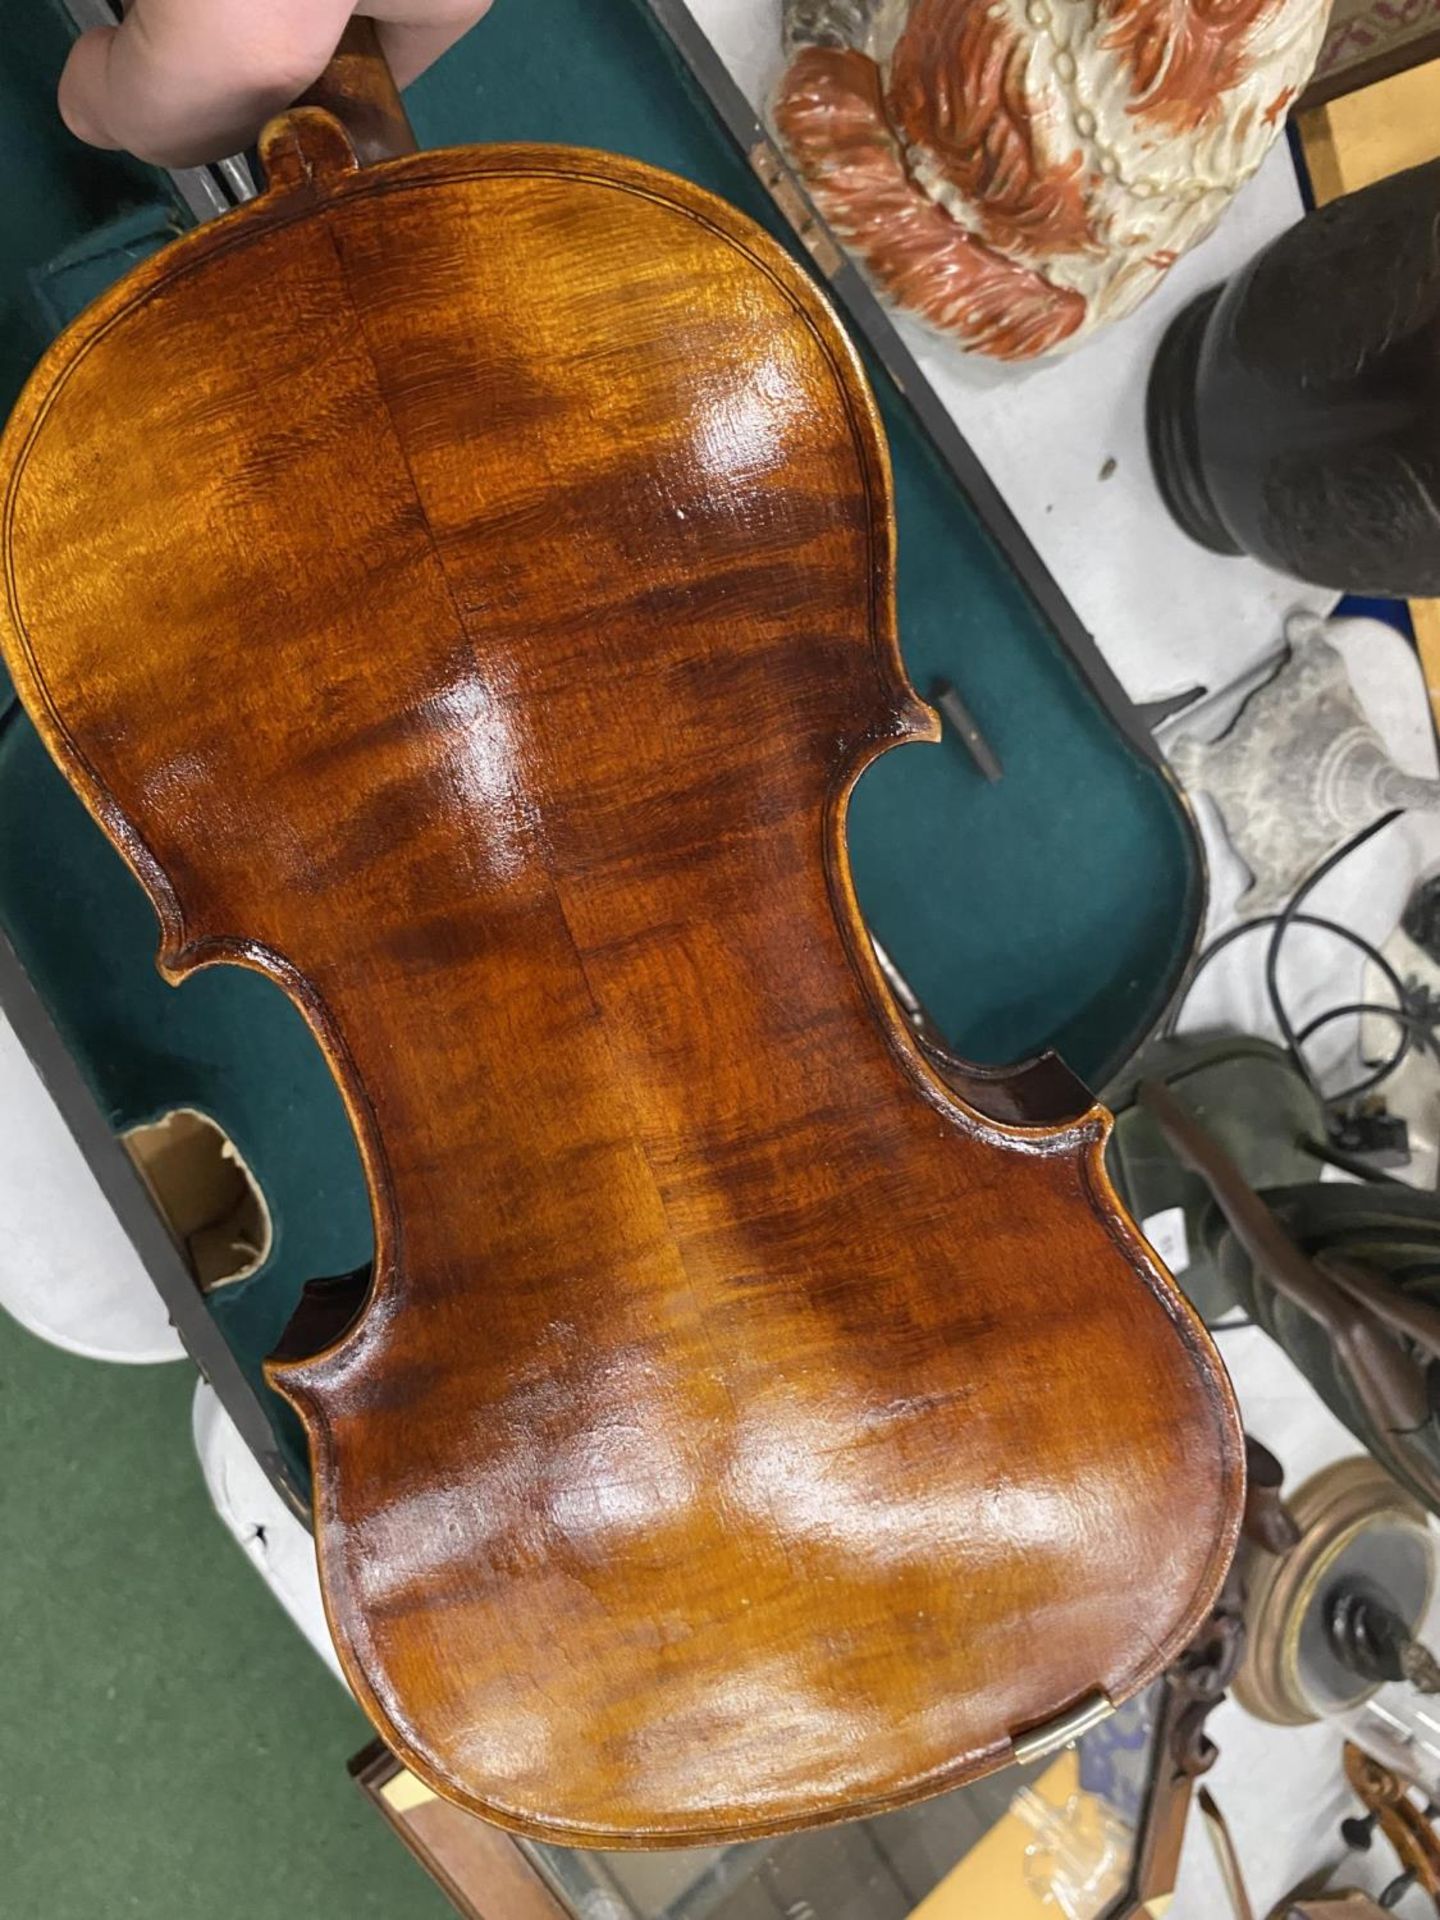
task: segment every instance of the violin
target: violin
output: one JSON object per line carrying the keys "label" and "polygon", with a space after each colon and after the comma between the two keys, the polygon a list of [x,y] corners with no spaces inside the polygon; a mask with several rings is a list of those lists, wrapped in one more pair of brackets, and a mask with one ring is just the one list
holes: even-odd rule
{"label": "violin", "polygon": [[1233,1397],[1207,1334],[1120,1206],[1101,1162],[1108,1118],[1056,1062],[972,1069],[912,1035],[889,995],[855,903],[844,839],[849,792],[878,754],[939,737],[898,652],[888,452],[858,357],[817,284],[752,221],[688,183],[616,155],[524,145],[415,153],[361,24],[319,90],[262,135],[266,191],[132,271],[55,342],[22,397],[2,443],[5,659],[48,749],[154,902],[164,977],[229,963],[264,973],[301,1009],[345,1097],[372,1199],[377,1257],[364,1289],[316,1288],[268,1374],[305,1423],[324,1601],[345,1674],[385,1741],[434,1790],[518,1833],[577,1846],[647,1847],[749,1838],[899,1806],[1057,1744],[1165,1670],[1206,1620],[1233,1555],[1245,1485]]}

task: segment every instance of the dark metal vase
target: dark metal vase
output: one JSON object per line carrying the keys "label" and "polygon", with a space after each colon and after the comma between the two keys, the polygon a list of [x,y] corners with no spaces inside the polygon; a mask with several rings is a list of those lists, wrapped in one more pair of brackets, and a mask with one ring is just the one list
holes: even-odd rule
{"label": "dark metal vase", "polygon": [[1341,590],[1416,597],[1440,596],[1440,160],[1378,183],[1304,217],[1226,284],[1205,294],[1181,311],[1163,339],[1151,373],[1147,406],[1150,452],[1157,480],[1173,517],[1195,540],[1221,554],[1247,553],[1302,579]]}

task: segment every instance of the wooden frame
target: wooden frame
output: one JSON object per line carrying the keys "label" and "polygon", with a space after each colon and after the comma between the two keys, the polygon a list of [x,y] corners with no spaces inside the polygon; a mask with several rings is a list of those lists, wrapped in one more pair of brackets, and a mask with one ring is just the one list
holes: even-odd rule
{"label": "wooden frame", "polygon": [[1296,111],[1303,113],[1343,96],[1359,91],[1440,56],[1440,7],[1435,7],[1433,19],[1418,32],[1396,37],[1365,56],[1326,63],[1326,54],[1337,33],[1360,23],[1351,13],[1342,20],[1331,18],[1321,50],[1318,70],[1298,101]]}
{"label": "wooden frame", "polygon": [[1182,1718],[1192,1703],[1169,1680],[1158,1725],[1149,1796],[1140,1827],[1135,1858],[1129,1884],[1103,1920],[1154,1920],[1174,1891],[1196,1779],[1176,1764],[1173,1751]]}
{"label": "wooden frame", "polygon": [[[463,1920],[573,1920],[571,1915],[547,1886],[513,1836],[439,1800],[410,1774],[378,1738],[350,1761],[348,1771],[364,1795],[453,1904]],[[475,1880],[483,1880],[487,1888],[483,1906],[475,1902]],[[418,1798],[410,1794],[406,1783],[418,1790]]]}
{"label": "wooden frame", "polygon": [[[434,1796],[378,1738],[354,1757],[347,1768],[356,1785],[465,1920],[576,1920],[575,1910],[553,1891],[534,1863],[531,1846]],[[1151,1781],[1137,1836],[1130,1876],[1123,1890],[1096,1920],[1155,1920],[1174,1891],[1196,1777],[1180,1763],[1179,1755],[1207,1708],[1204,1692],[1177,1681],[1169,1675],[1154,1734]]]}

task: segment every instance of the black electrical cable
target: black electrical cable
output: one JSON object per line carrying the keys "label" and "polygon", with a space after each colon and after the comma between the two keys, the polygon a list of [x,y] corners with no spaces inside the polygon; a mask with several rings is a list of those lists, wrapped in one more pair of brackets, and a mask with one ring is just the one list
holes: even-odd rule
{"label": "black electrical cable", "polygon": [[[1303,900],[1350,854],[1400,816],[1398,810],[1382,816],[1332,852],[1300,886],[1281,910],[1240,922],[1216,938],[1198,956],[1161,1030],[1164,1039],[1173,1037],[1197,980],[1215,957],[1240,938],[1266,927],[1272,929],[1266,957],[1266,989],[1287,1052],[1313,1091],[1327,1106],[1339,1106],[1373,1089],[1392,1074],[1408,1054],[1412,1044],[1419,1044],[1440,1060],[1432,1022],[1412,1004],[1413,996],[1393,964],[1380,950],[1353,929],[1324,916],[1301,911]],[[1310,927],[1346,941],[1376,967],[1395,997],[1395,1005],[1356,1002],[1322,1012],[1297,1034],[1278,990],[1278,955],[1288,931],[1297,926]],[[1401,1035],[1390,1055],[1360,1082],[1338,1094],[1326,1096],[1303,1053],[1304,1041],[1335,1018],[1366,1013],[1386,1014],[1396,1021]]]}
{"label": "black electrical cable", "polygon": [[1322,1143],[1308,1136],[1302,1136],[1296,1142],[1300,1149],[1321,1163],[1333,1166],[1360,1179],[1376,1184],[1388,1184],[1408,1187],[1411,1183],[1403,1181],[1382,1168],[1369,1163],[1359,1156],[1350,1154],[1328,1143]]}
{"label": "black electrical cable", "polygon": [[[1258,916],[1240,923],[1220,935],[1203,950],[1194,963],[1183,990],[1172,1007],[1162,1029],[1163,1037],[1172,1038],[1198,977],[1216,956],[1241,937],[1277,923],[1282,916],[1278,912]],[[1399,1000],[1404,1000],[1406,991],[1400,975],[1387,957],[1365,938],[1343,924],[1322,916],[1310,914],[1294,914],[1289,921],[1290,926],[1306,926],[1329,933],[1348,942],[1370,960],[1384,976]]]}
{"label": "black electrical cable", "polygon": [[[1376,1015],[1393,1019],[1405,1034],[1407,1047],[1414,1043],[1438,1059],[1435,1035],[1430,1020],[1406,1007],[1374,1002],[1351,1002],[1334,1007],[1314,1017],[1295,1036],[1297,1046],[1302,1048],[1311,1035],[1337,1019],[1348,1016]],[[1398,1047],[1388,1060],[1350,1087],[1339,1093],[1328,1096],[1328,1105],[1343,1105],[1370,1091],[1392,1072],[1405,1050]]]}
{"label": "black electrical cable", "polygon": [[[1326,1097],[1301,1048],[1278,988],[1278,960],[1286,932],[1295,922],[1304,901],[1327,876],[1350,855],[1402,816],[1397,808],[1380,817],[1329,854],[1295,892],[1275,920],[1266,956],[1265,982],[1271,1008],[1290,1056],[1318,1099]],[[1399,1067],[1409,1051],[1413,1030],[1408,1022],[1401,1023],[1399,1043],[1382,1070],[1369,1077],[1363,1090],[1368,1090]],[[1408,1012],[1407,997],[1402,985],[1398,996],[1401,1007]],[[1336,1098],[1356,1098],[1354,1090]]]}
{"label": "black electrical cable", "polygon": [[1297,1044],[1303,1045],[1310,1036],[1334,1020],[1344,1016],[1382,1015],[1414,1028],[1417,1039],[1422,1032],[1429,1036],[1429,1023],[1405,1006],[1380,1002],[1358,1001],[1338,1005],[1315,1016],[1302,1027],[1295,1036]]}

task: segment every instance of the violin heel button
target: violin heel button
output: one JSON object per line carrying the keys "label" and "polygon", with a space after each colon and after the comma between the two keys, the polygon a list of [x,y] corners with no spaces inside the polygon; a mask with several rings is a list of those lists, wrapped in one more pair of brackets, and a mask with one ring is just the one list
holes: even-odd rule
{"label": "violin heel button", "polygon": [[332,113],[318,107],[304,106],[287,110],[267,123],[257,143],[269,191],[292,191],[307,186],[322,186],[359,170],[359,160],[345,129]]}

